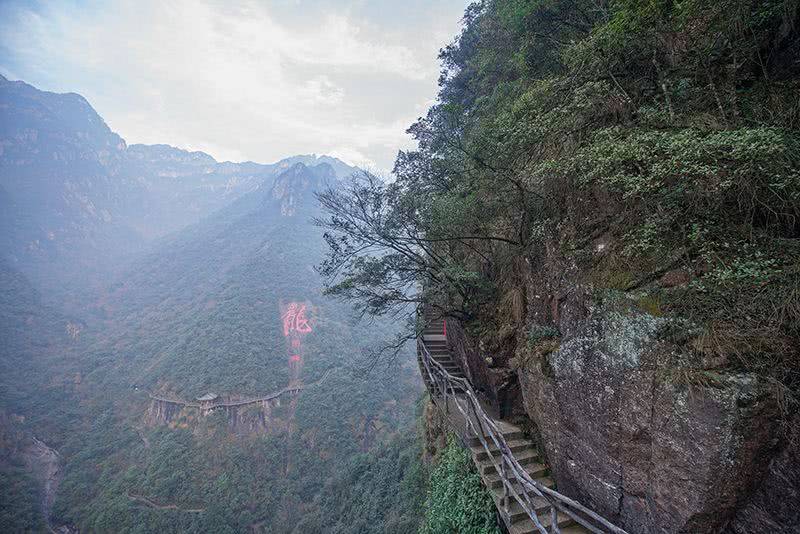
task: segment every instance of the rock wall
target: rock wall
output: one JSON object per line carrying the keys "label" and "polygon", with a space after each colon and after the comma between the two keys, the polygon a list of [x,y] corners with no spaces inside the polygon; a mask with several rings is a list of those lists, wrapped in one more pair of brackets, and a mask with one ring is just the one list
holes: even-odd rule
{"label": "rock wall", "polygon": [[442,416],[440,412],[433,404],[430,399],[426,399],[422,415],[423,421],[422,427],[424,434],[424,441],[423,460],[427,465],[431,465],[446,446],[446,440],[449,430],[449,426],[446,420]]}
{"label": "rock wall", "polygon": [[223,415],[231,432],[242,435],[251,434],[266,434],[272,432],[286,430],[291,422],[291,416],[296,396],[291,395],[286,398],[279,397],[241,406],[220,406],[210,409],[203,409],[193,406],[186,406],[179,403],[156,399],[151,399],[144,417],[145,424],[149,426],[167,425],[173,427],[194,428],[200,420],[219,413]]}
{"label": "rock wall", "polygon": [[795,415],[787,428],[787,434],[780,452],[774,456],[758,489],[747,498],[743,507],[739,509],[730,525],[729,532],[737,534],[744,534],[756,532],[767,532],[787,534],[800,532],[800,415]]}
{"label": "rock wall", "polygon": [[454,358],[464,371],[475,389],[482,394],[487,408],[497,416],[508,418],[518,415],[524,414],[520,384],[516,374],[508,365],[507,359],[498,358],[498,354],[493,354],[472,342],[457,319],[447,318],[447,341]]}
{"label": "rock wall", "polygon": [[[614,291],[597,292],[574,281],[582,279],[574,266],[554,263],[532,267],[527,289],[527,331],[518,333],[515,357],[503,372],[514,372],[520,383],[522,409],[535,426],[560,491],[581,501],[632,533],[800,532],[800,466],[798,418],[787,428],[780,425],[781,414],[774,387],[751,373],[719,373],[673,338],[676,330],[687,333],[690,326],[643,311],[638,293]],[[479,343],[459,331],[454,346],[490,403],[516,405],[514,395],[501,396],[499,387],[513,382],[509,379],[495,380],[503,371],[491,369]],[[537,330],[556,333],[544,341],[528,334]]]}
{"label": "rock wall", "polygon": [[573,329],[562,329],[562,340],[558,350],[528,359],[519,370],[526,411],[538,426],[559,490],[576,498],[632,532],[720,532],[735,515],[738,503],[758,486],[779,441],[778,406],[768,386],[749,374],[726,376],[713,384],[687,383],[682,375],[674,373],[681,355],[656,336],[664,320],[630,311],[623,313],[610,306],[589,307],[588,316]]}

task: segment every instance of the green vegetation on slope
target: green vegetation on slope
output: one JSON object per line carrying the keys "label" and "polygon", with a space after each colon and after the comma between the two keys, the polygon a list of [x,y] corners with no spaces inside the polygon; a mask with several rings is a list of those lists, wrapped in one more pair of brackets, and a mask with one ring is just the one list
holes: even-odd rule
{"label": "green vegetation on slope", "polygon": [[343,534],[353,532],[364,534],[406,534],[414,531],[418,528],[426,481],[425,472],[420,460],[421,450],[419,437],[413,428],[409,427],[385,444],[365,453],[355,455],[337,469],[336,475],[328,480],[316,500],[319,506],[313,513],[304,514],[297,527],[298,532],[313,534],[317,533]]}
{"label": "green vegetation on slope", "polygon": [[448,534],[456,532],[463,534],[499,534],[496,519],[496,509],[491,497],[483,485],[467,450],[459,444],[454,436],[449,435],[446,447],[442,450],[430,475],[428,491],[424,506],[425,515],[419,534]]}
{"label": "green vegetation on slope", "polygon": [[[80,332],[70,337],[67,321],[43,308],[22,275],[3,267],[0,313],[8,343],[3,347],[2,408],[25,418],[19,427],[57,449],[64,465],[51,519],[54,526],[68,525],[87,532],[258,532],[285,533],[328,532],[332,519],[340,532],[416,531],[418,522],[417,447],[414,429],[414,403],[421,385],[407,353],[365,377],[357,373],[360,353],[392,328],[385,323],[361,324],[354,321],[348,306],[322,298],[320,280],[313,267],[323,253],[321,236],[309,219],[315,212],[315,172],[300,165],[284,182],[284,194],[293,196],[294,216],[282,214],[280,200],[267,186],[245,196],[212,217],[164,241],[97,298],[77,323]],[[204,416],[195,410],[170,419],[151,416],[150,392],[190,399],[213,390],[223,396],[246,397],[275,392],[295,380],[309,386],[329,371],[325,380],[295,396],[286,396],[269,405],[215,411]],[[307,303],[310,328],[296,348],[284,335],[281,313],[287,302]],[[0,465],[4,485],[27,488],[13,457]],[[9,508],[38,510],[38,498],[21,491]],[[12,517],[4,498],[0,510],[13,521],[30,523],[35,517]],[[301,362],[292,370],[290,354],[301,353]]]}
{"label": "green vegetation on slope", "polygon": [[[525,323],[529,296],[524,289],[538,273],[565,273],[572,287],[585,287],[599,299],[613,291],[637,292],[644,311],[684,319],[685,327],[663,334],[691,355],[685,375],[699,380],[710,365],[719,373],[749,371],[764,376],[790,397],[798,392],[800,320],[800,152],[800,24],[796,0],[616,0],[602,3],[591,0],[485,0],[469,6],[461,35],[441,53],[440,101],[409,130],[419,142],[419,149],[398,155],[393,185],[364,179],[345,192],[332,192],[326,199],[331,249],[323,273],[344,273],[328,291],[354,300],[372,313],[390,313],[409,301],[442,302],[450,314],[482,324],[488,344]],[[557,320],[544,304],[537,320],[546,328]]]}
{"label": "green vegetation on slope", "polygon": [[34,480],[23,466],[3,466],[0,470],[0,495],[2,495],[2,505],[0,505],[0,531],[9,533],[16,532],[44,532],[45,528],[41,512],[38,507],[39,491]]}

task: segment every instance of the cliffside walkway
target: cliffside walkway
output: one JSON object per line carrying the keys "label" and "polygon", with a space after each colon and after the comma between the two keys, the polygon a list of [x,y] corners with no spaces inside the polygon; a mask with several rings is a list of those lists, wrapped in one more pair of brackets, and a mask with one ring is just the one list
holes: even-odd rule
{"label": "cliffside walkway", "polygon": [[313,387],[323,382],[331,373],[333,369],[327,369],[320,378],[309,384],[303,385],[288,386],[272,393],[260,396],[238,400],[233,400],[225,401],[220,399],[206,402],[186,401],[186,400],[164,397],[150,393],[149,394],[150,399],[186,407],[199,408],[210,410],[221,407],[233,407],[244,406],[269,401],[287,394],[295,395],[306,389]]}
{"label": "cliffside walkway", "polygon": [[205,511],[205,508],[183,508],[175,504],[159,504],[152,500],[144,496],[127,493],[128,498],[132,501],[139,502],[145,504],[147,507],[159,510],[174,510],[189,513],[201,513]]}
{"label": "cliffside walkway", "polygon": [[577,502],[557,492],[537,449],[518,427],[488,415],[471,385],[454,359],[447,342],[445,322],[441,319],[426,315],[424,330],[418,338],[418,359],[424,381],[434,403],[443,413],[454,431],[471,451],[472,458],[485,486],[490,491],[498,511],[510,534],[549,533],[575,534],[588,532],[626,534],[628,533]]}

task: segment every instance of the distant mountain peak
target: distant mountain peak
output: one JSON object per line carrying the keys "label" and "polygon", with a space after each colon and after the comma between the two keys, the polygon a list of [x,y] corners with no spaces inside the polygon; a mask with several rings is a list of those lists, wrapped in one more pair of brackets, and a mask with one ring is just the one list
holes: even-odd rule
{"label": "distant mountain peak", "polygon": [[275,178],[269,197],[280,202],[280,211],[283,216],[294,216],[299,206],[307,204],[313,200],[313,193],[334,185],[337,180],[337,175],[332,165],[326,163],[310,166],[300,161],[293,163],[290,167]]}
{"label": "distant mountain peak", "polygon": [[214,165],[218,163],[216,159],[207,153],[200,151],[191,151],[164,144],[133,144],[128,147],[128,151],[131,156],[138,159],[144,159],[151,162],[173,162],[185,164]]}
{"label": "distant mountain peak", "polygon": [[307,154],[303,155],[297,155],[282,159],[276,163],[277,167],[288,169],[297,163],[301,163],[308,167],[313,167],[323,165],[328,165],[334,172],[337,178],[346,178],[359,171],[358,167],[352,166],[337,158],[328,155]]}

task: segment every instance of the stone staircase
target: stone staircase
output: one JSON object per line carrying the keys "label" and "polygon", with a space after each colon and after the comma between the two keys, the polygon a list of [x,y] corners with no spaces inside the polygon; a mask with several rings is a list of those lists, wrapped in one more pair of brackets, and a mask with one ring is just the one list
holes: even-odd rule
{"label": "stone staircase", "polygon": [[[531,534],[540,532],[528,515],[514,499],[509,499],[507,513],[503,505],[504,482],[477,436],[467,439],[473,461],[485,486],[490,492],[495,502],[498,512],[510,534]],[[520,428],[505,421],[495,420],[514,457],[532,479],[549,488],[553,488],[555,484],[535,445],[524,434]],[[446,340],[446,323],[440,319],[428,319],[422,334],[422,342],[434,360],[440,364],[452,377],[465,378],[463,371],[452,355]],[[455,395],[445,400],[444,410],[450,420],[451,427],[463,437],[467,436],[465,419],[453,403],[466,403],[462,398],[465,389],[456,387],[454,391]],[[568,516],[559,514],[557,524],[559,531],[566,534],[584,533],[589,531],[576,523]],[[550,506],[544,498],[537,497],[534,501],[539,520],[549,532],[551,523]],[[435,392],[425,371],[421,352],[418,357],[423,377],[430,392]],[[516,490],[521,484],[510,474],[506,478]],[[500,456],[500,451],[493,445],[488,448],[494,457]]]}
{"label": "stone staircase", "polygon": [[[458,378],[466,378],[461,368],[454,360],[448,347],[445,333],[445,325],[444,320],[438,319],[427,323],[422,333],[424,342],[434,360],[438,362],[451,375]],[[428,389],[430,391],[429,377],[423,371],[422,375]],[[418,353],[418,359],[420,366],[422,366],[421,355]]]}

